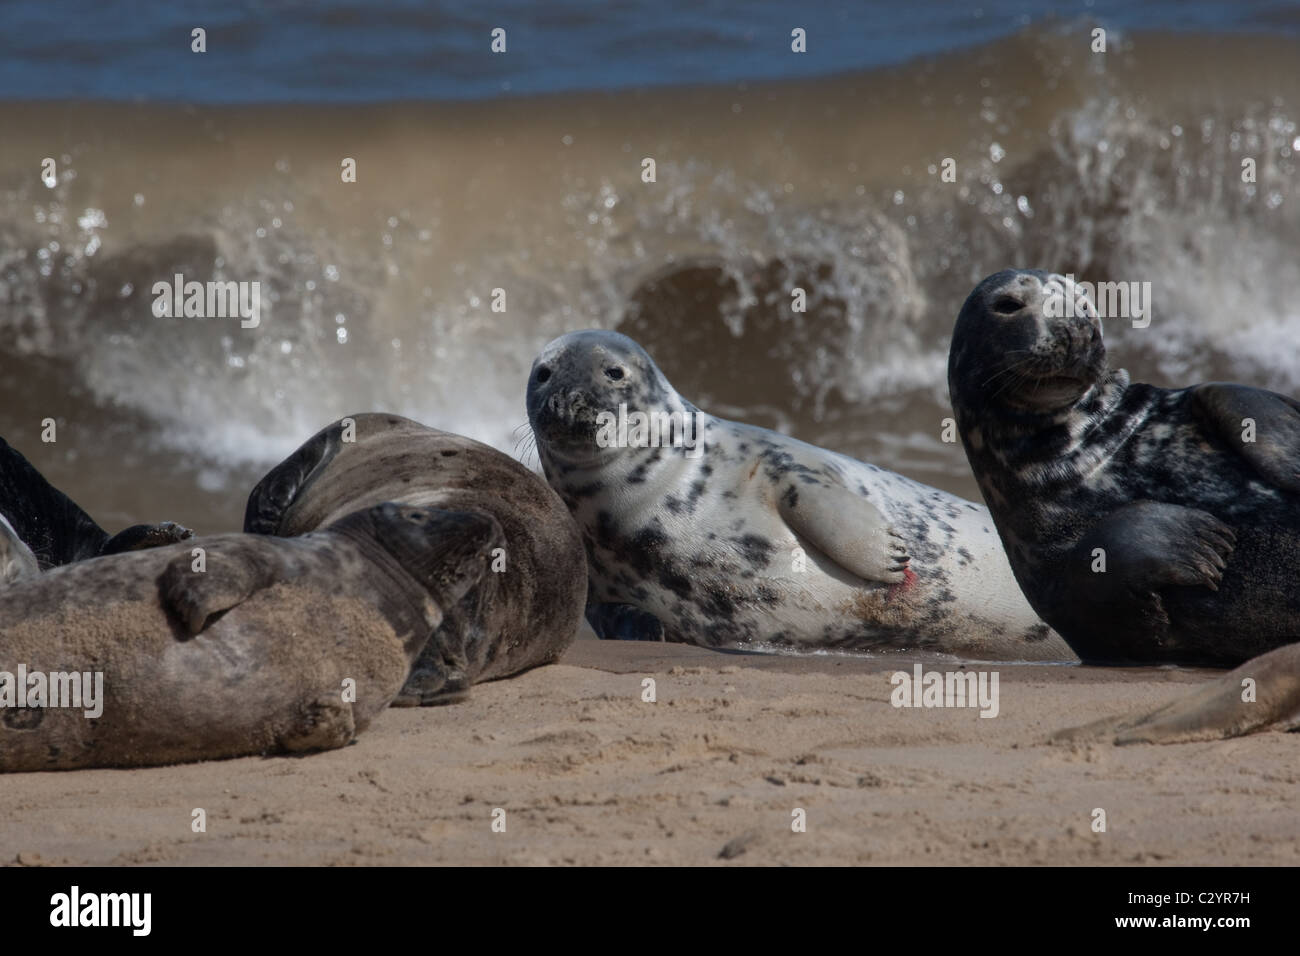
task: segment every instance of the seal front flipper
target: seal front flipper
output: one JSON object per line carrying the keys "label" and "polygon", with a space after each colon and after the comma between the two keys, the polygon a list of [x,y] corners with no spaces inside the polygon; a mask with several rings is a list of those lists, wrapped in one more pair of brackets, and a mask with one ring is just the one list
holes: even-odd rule
{"label": "seal front flipper", "polygon": [[1233,530],[1206,511],[1161,502],[1137,501],[1117,508],[1086,532],[1067,556],[1058,581],[1051,582],[1057,594],[1069,596],[1070,604],[1093,605],[1098,620],[1105,619],[1106,628],[1091,627],[1095,639],[1082,646],[1068,634],[1063,634],[1083,660],[1142,660],[1140,645],[1163,645],[1169,636],[1171,623],[1162,600],[1161,590],[1173,586],[1202,586],[1216,591],[1236,539]]}
{"label": "seal front flipper", "polygon": [[213,617],[242,603],[255,592],[271,585],[282,576],[282,571],[268,563],[244,557],[240,560],[227,563],[221,560],[221,551],[211,548],[205,556],[205,570],[194,570],[194,557],[187,553],[178,556],[168,564],[158,579],[160,601],[163,607],[177,618],[190,636],[198,635]]}
{"label": "seal front flipper", "polygon": [[1136,743],[1172,743],[1237,737],[1267,728],[1292,731],[1300,729],[1300,644],[1291,644],[1257,657],[1190,694],[1152,711],[1111,718],[1059,732],[1052,737],[1053,741],[1065,742],[1111,740],[1118,745]]}
{"label": "seal front flipper", "polygon": [[478,624],[482,619],[483,588],[474,588],[459,603],[448,609],[419,654],[399,694],[391,701],[391,706],[438,706],[461,702],[468,698],[471,685],[468,647],[480,645],[486,638]]}
{"label": "seal front flipper", "polygon": [[1267,482],[1284,491],[1300,495],[1300,403],[1283,395],[1247,386],[1222,383],[1209,383],[1192,388],[1191,393],[1199,412],[1230,446],[1238,451]]}
{"label": "seal front flipper", "polygon": [[842,487],[809,484],[787,487],[779,499],[778,512],[789,528],[808,541],[829,558],[860,579],[894,585],[903,583],[910,559],[902,538],[879,510],[866,499]]}
{"label": "seal front flipper", "polygon": [[633,605],[617,603],[599,603],[589,605],[586,609],[587,621],[600,639],[662,642],[667,640],[664,625],[655,616]]}

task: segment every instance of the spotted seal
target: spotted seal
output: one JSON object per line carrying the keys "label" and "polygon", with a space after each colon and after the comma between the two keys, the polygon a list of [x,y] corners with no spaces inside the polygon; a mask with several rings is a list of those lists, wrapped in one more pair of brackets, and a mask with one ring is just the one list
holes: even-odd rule
{"label": "spotted seal", "polygon": [[135,525],[111,536],[65,494],[53,487],[25,457],[0,438],[0,515],[7,529],[0,529],[0,553],[8,557],[24,551],[35,559],[35,570],[24,560],[4,562],[11,581],[20,571],[42,570],[93,557],[171,544],[193,537],[191,530],[173,522]]}
{"label": "spotted seal", "polygon": [[950,353],[949,383],[956,420],[968,457],[1007,550],[1015,574],[1029,601],[1086,662],[1164,662],[1232,666],[1300,638],[1300,402],[1245,385],[1212,383],[1172,390],[1131,381],[1126,371],[1109,369],[1096,307],[1068,278],[1039,271],[1008,270],[983,279],[967,299],[956,322]]}
{"label": "spotted seal", "polygon": [[[646,352],[630,338],[607,330],[570,332],[548,344],[534,362],[527,387],[527,408],[545,475],[567,504],[583,532],[590,572],[588,619],[602,638],[673,639],[713,647],[785,646],[791,648],[921,648],[994,659],[1073,659],[1065,645],[1032,613],[1016,586],[985,508],[893,473],[761,428],[708,416],[679,395]],[[670,448],[661,436],[658,448],[629,432],[626,443],[602,431],[620,411],[693,426],[698,443],[679,425]]]}
{"label": "spotted seal", "polygon": [[500,527],[488,516],[413,507],[389,502],[350,514],[319,532],[288,540],[240,533],[203,537],[188,543],[79,561],[20,579],[0,593],[0,771],[19,771],[156,765],[266,753],[300,752],[339,747],[349,742],[401,689],[411,666],[444,616],[488,570],[491,549],[502,542]]}
{"label": "spotted seal", "polygon": [[507,676],[556,660],[578,633],[585,593],[585,559],[578,533],[561,501],[539,477],[512,458],[481,443],[390,414],[356,414],[323,428],[258,483],[247,500],[245,532],[289,536],[315,530],[358,508],[387,500],[491,515],[503,527],[505,543],[490,572],[446,616],[439,633],[416,664],[396,705],[448,703],[462,698],[473,682]]}

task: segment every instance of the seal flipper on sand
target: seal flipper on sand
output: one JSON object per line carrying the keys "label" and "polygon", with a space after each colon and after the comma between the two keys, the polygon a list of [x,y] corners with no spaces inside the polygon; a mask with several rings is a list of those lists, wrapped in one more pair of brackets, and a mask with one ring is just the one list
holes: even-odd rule
{"label": "seal flipper on sand", "polygon": [[468,697],[472,683],[467,646],[483,638],[477,622],[481,613],[481,591],[475,588],[458,604],[445,612],[441,623],[424,646],[399,694],[393,700],[390,706],[435,706],[461,702]]}
{"label": "seal flipper on sand", "polygon": [[[1192,742],[1241,736],[1268,728],[1286,731],[1300,730],[1300,644],[1291,644],[1257,657],[1190,694],[1152,711],[1103,720],[1059,732],[1052,737],[1053,742],[1082,742],[1109,739],[1115,744]],[[1253,686],[1253,695],[1247,694],[1247,686]],[[1254,700],[1243,700],[1244,696],[1253,696]]]}
{"label": "seal flipper on sand", "polygon": [[903,583],[910,560],[902,538],[873,504],[861,496],[841,487],[820,485],[791,486],[780,495],[778,513],[790,528],[843,568],[863,580],[893,584]]}
{"label": "seal flipper on sand", "polygon": [[[1203,416],[1234,449],[1255,468],[1261,477],[1280,490],[1300,495],[1300,402],[1266,390],[1228,383],[1208,383],[1193,388],[1192,393]],[[1243,440],[1247,420],[1254,423],[1253,441]]]}
{"label": "seal flipper on sand", "polygon": [[240,604],[256,592],[272,585],[280,576],[278,568],[256,561],[222,562],[220,550],[210,549],[204,561],[215,562],[213,567],[200,571],[193,570],[193,559],[190,554],[180,555],[168,564],[158,579],[160,600],[163,607],[177,617],[190,637],[199,634],[215,616]]}

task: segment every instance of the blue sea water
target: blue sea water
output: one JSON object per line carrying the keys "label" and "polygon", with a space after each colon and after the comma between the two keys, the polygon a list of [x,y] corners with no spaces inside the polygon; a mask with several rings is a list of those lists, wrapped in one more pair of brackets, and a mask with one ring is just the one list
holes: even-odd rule
{"label": "blue sea water", "polygon": [[[1094,22],[1109,29],[1300,33],[1300,4],[1278,0],[1073,0],[1018,0],[851,2],[840,0],[498,0],[484,3],[446,0],[258,0],[218,3],[183,0],[130,0],[120,3],[14,0],[0,4],[0,99],[67,99],[178,101],[195,103],[372,102],[395,100],[469,100],[487,97],[815,76],[888,65],[987,42],[1043,22]],[[798,26],[807,32],[807,54],[791,53],[791,31]],[[191,30],[206,29],[206,54],[191,52]],[[491,53],[491,30],[506,30],[506,53]]]}

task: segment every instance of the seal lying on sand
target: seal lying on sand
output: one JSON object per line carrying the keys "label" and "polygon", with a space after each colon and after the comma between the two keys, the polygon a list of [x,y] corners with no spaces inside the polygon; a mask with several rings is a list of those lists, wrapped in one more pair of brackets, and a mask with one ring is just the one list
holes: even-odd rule
{"label": "seal lying on sand", "polygon": [[[876,467],[766,430],[705,415],[679,395],[639,344],[618,333],[594,330],[566,334],[547,345],[535,361],[528,384],[527,407],[545,475],[576,517],[585,539],[591,580],[588,619],[602,638],[674,639],[707,646],[781,645],[798,648],[921,648],[994,659],[1072,659],[1065,644],[1034,615],[1015,584],[985,508]],[[675,448],[664,434],[656,448],[646,435],[615,436],[611,423],[621,413],[681,423]]]}
{"label": "seal lying on sand", "polygon": [[586,587],[585,561],[578,533],[560,500],[545,482],[514,459],[481,443],[390,414],[357,414],[326,427],[265,476],[249,496],[244,523],[245,532],[287,536],[313,531],[356,509],[387,500],[489,515],[500,523],[506,540],[489,573],[451,610],[415,666],[395,705],[448,703],[464,696],[473,682],[511,675],[556,660],[578,633]]}
{"label": "seal lying on sand", "polygon": [[85,560],[20,580],[0,594],[0,771],[19,771],[155,765],[265,753],[309,751],[343,746],[392,700],[442,617],[487,571],[491,549],[501,544],[500,528],[490,517],[387,503],[351,514],[322,531],[291,540],[235,533],[196,539],[192,543]]}
{"label": "seal lying on sand", "polygon": [[1111,718],[1057,733],[1052,740],[1060,742],[1110,741],[1118,745],[1137,743],[1175,743],[1235,737],[1266,729],[1285,731],[1300,730],[1300,644],[1291,644],[1255,658],[1190,694],[1153,711],[1146,710],[1118,718]]}
{"label": "seal lying on sand", "polygon": [[172,544],[193,537],[192,531],[172,522],[135,525],[111,536],[70,499],[55,488],[17,451],[0,438],[0,514],[8,528],[0,530],[0,560],[5,560],[12,581],[20,572],[30,573],[30,563],[12,556],[20,554],[15,538],[34,556],[38,569],[42,570],[93,557]]}
{"label": "seal lying on sand", "polygon": [[996,522],[1018,581],[1030,602],[1086,662],[1175,662],[1228,667],[1300,639],[1300,403],[1285,396],[1241,385],[1214,383],[1173,390],[1131,383],[1125,370],[1109,370],[1096,308],[1063,276],[1012,269],[980,282],[961,309],[951,345],[949,377],[953,408],[968,458]]}

